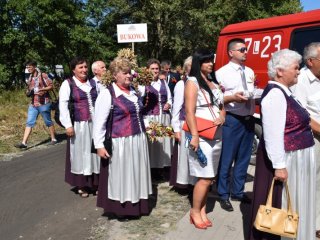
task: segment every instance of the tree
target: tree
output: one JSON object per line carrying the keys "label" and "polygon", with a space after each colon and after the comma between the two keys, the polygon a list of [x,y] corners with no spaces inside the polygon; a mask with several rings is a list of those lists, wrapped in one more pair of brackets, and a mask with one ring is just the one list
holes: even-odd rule
{"label": "tree", "polygon": [[76,55],[81,55],[85,57],[91,62],[98,59],[108,62],[113,59],[120,48],[130,47],[130,44],[117,44],[116,24],[143,23],[148,23],[148,43],[137,43],[135,48],[140,64],[143,65],[148,58],[153,57],[161,59],[170,59],[176,64],[180,63],[197,48],[204,47],[215,49],[219,33],[223,27],[229,24],[254,19],[297,12],[301,11],[300,0],[272,0],[268,1],[258,0],[217,0],[213,1],[205,0],[108,0],[40,0],[36,1],[26,0],[0,0],[0,25],[1,29],[0,36],[0,89],[11,87],[23,79],[24,65],[25,60],[32,58],[44,66],[52,67],[56,64],[68,65],[69,59]]}

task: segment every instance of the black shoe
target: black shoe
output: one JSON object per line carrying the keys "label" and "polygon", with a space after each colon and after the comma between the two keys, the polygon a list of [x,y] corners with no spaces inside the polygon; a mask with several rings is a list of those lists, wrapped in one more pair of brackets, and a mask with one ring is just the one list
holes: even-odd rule
{"label": "black shoe", "polygon": [[24,149],[28,148],[27,147],[27,145],[22,143],[20,143],[18,144],[13,145],[17,148]]}
{"label": "black shoe", "polygon": [[232,197],[231,195],[231,200],[234,201],[240,201],[241,203],[250,204],[251,204],[252,200],[245,194],[244,193],[242,197]]}
{"label": "black shoe", "polygon": [[230,212],[235,210],[233,208],[233,207],[230,201],[228,200],[220,200],[220,202],[221,208],[225,210]]}
{"label": "black shoe", "polygon": [[50,145],[54,145],[58,143],[58,141],[56,140],[52,140],[52,141],[47,144]]}

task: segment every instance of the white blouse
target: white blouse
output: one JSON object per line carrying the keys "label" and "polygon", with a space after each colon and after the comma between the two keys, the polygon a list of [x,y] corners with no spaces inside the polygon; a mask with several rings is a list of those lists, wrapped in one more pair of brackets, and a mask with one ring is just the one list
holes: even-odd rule
{"label": "white blouse", "polygon": [[[273,88],[263,99],[261,103],[262,118],[263,132],[267,154],[272,163],[274,169],[279,169],[286,168],[285,154],[284,141],[284,136],[286,119],[287,103],[286,99],[281,90],[277,88]],[[274,81],[269,81],[269,84],[275,84],[281,87],[289,97],[292,94],[288,88],[282,84]]]}
{"label": "white blouse", "polygon": [[179,119],[180,115],[180,112],[184,102],[184,89],[185,85],[183,80],[179,80],[181,81],[178,81],[174,89],[174,98],[172,110],[172,117],[171,124],[174,130],[174,132],[180,132],[181,130],[181,124]]}
{"label": "white blouse", "polygon": [[[59,104],[60,116],[59,118],[62,124],[66,129],[72,127],[72,124],[68,107],[68,103],[70,98],[70,94],[71,90],[70,91],[70,86],[67,80],[65,80],[62,84],[59,91]],[[77,87],[78,87],[82,90],[88,94],[91,90],[92,88],[88,79],[85,83],[80,82],[74,75],[73,79]]]}

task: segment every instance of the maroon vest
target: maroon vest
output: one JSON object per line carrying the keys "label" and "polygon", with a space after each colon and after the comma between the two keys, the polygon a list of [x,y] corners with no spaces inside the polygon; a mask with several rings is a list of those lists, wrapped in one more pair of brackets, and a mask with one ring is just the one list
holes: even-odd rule
{"label": "maroon vest", "polygon": [[314,145],[314,140],[310,125],[310,118],[309,114],[306,109],[301,106],[292,96],[288,96],[282,88],[275,84],[268,84],[264,91],[262,95],[262,100],[266,96],[271,89],[276,88],[280,89],[283,93],[285,97],[287,102],[286,121],[285,125],[284,142],[285,151],[293,151],[310,147]]}
{"label": "maroon vest", "polygon": [[[69,81],[73,81],[71,85],[70,84],[70,83],[68,84],[73,87],[72,94],[74,105],[74,121],[87,121],[91,120],[91,117],[89,107],[88,97],[86,93],[78,87],[77,87],[73,79],[68,79],[68,81]],[[96,83],[93,79],[89,80],[89,81],[92,88],[90,92],[93,107],[95,106],[95,102],[97,97]]]}
{"label": "maroon vest", "polygon": [[113,111],[112,134],[112,138],[125,137],[135,135],[145,131],[145,126],[143,120],[142,114],[142,110],[143,104],[140,96],[139,95],[137,103],[132,102],[122,95],[115,97],[114,89],[113,86],[110,86],[109,90],[112,97],[113,105]]}
{"label": "maroon vest", "polygon": [[[164,80],[161,80],[161,84],[160,91],[157,91],[154,87],[150,86],[146,86],[146,96],[144,99],[144,104],[146,105],[143,112],[143,115],[159,115],[160,113],[160,105],[162,110],[167,101],[168,97],[167,95],[167,91]],[[169,111],[163,111],[163,113],[169,113]],[[160,100],[159,97],[159,93],[160,95]]]}

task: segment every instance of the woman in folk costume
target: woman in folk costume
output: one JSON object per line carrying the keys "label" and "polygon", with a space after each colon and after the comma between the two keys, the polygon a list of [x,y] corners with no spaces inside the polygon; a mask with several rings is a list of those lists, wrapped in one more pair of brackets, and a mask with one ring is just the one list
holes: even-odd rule
{"label": "woman in folk costume", "polygon": [[[103,208],[105,213],[114,214],[117,216],[139,216],[149,214],[148,198],[152,192],[152,187],[149,160],[148,146],[142,114],[142,108],[143,106],[141,98],[132,87],[131,65],[129,61],[123,58],[116,58],[110,65],[110,71],[115,81],[108,88],[101,91],[96,102],[96,110],[94,120],[93,140],[97,153],[101,158],[101,168],[99,184],[99,192],[97,200],[97,206]],[[104,146],[104,142],[106,134],[109,114],[112,114],[112,125],[111,129],[112,143],[112,155],[108,152]]]}
{"label": "woman in folk costume", "polygon": [[[84,58],[76,57],[70,62],[70,68],[73,73],[73,77],[64,81],[61,86],[59,93],[59,98],[60,120],[63,126],[65,127],[68,138],[67,145],[67,152],[65,174],[65,181],[72,186],[76,186],[79,194],[82,197],[88,197],[90,191],[96,191],[98,184],[98,180],[100,169],[100,158],[95,154],[91,154],[92,128],[92,119],[94,112],[94,107],[97,94],[96,84],[94,80],[88,80],[88,69],[87,62]],[[68,107],[68,106],[71,101],[73,108]]]}
{"label": "woman in folk costume", "polygon": [[192,60],[192,56],[190,56],[184,61],[183,70],[183,74],[182,81],[178,81],[174,89],[174,98],[172,112],[172,117],[171,124],[173,128],[174,132],[175,140],[176,141],[174,146],[172,158],[172,162],[170,174],[170,185],[180,189],[187,188],[189,184],[194,184],[195,178],[190,176],[189,170],[188,155],[189,151],[185,144],[185,132],[181,129],[185,121],[184,90],[185,86],[185,82],[188,78],[191,67]]}
{"label": "woman in folk costume", "polygon": [[[143,112],[145,125],[148,127],[150,122],[156,122],[168,126],[170,125],[171,119],[170,109],[172,105],[172,100],[170,90],[163,75],[164,79],[159,79],[160,63],[157,59],[150,59],[147,63],[147,68],[152,72],[153,76],[153,80],[150,85],[146,86],[139,86],[139,90],[142,96],[144,96],[144,110]],[[151,168],[160,169],[171,166],[171,157],[173,145],[173,139],[167,137],[156,139],[158,140],[153,143],[149,141],[150,166]]]}
{"label": "woman in folk costume", "polygon": [[[274,53],[268,63],[268,75],[273,80],[269,81],[262,95],[261,106],[261,110],[263,133],[263,137],[258,148],[256,168],[254,183],[254,195],[252,207],[252,223],[254,222],[258,209],[260,205],[265,205],[272,180],[276,179],[273,195],[273,203],[274,207],[287,209],[287,197],[282,182],[287,181],[288,184],[293,211],[299,213],[299,218],[297,240],[310,240],[315,239],[315,188],[316,170],[314,154],[314,140],[310,125],[310,117],[307,111],[293,96],[289,88],[296,84],[299,73],[299,65],[301,61],[301,56],[296,52],[288,49],[284,49]],[[251,226],[249,239],[254,240],[278,240],[286,238],[271,234],[262,232]]]}

